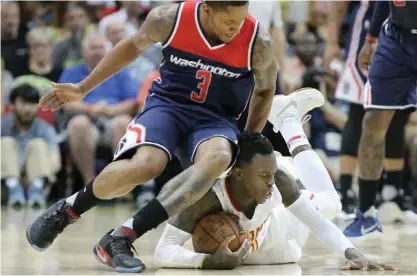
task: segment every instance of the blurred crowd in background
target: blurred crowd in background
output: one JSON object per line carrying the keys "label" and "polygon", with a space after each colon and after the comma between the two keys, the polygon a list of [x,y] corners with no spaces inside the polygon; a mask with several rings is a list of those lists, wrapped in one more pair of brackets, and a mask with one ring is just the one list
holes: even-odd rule
{"label": "blurred crowd in background", "polygon": [[[68,196],[93,179],[104,166],[112,161],[112,154],[132,117],[141,110],[149,87],[158,75],[158,68],[162,58],[161,46],[157,44],[150,48],[128,67],[95,89],[81,102],[69,105],[55,113],[39,110],[37,104],[41,96],[52,89],[53,82],[59,83],[63,82],[76,83],[85,78],[115,44],[138,30],[151,9],[168,1],[18,1],[1,1],[1,108],[2,114],[1,157],[2,203],[12,206],[44,206],[49,202]],[[325,164],[337,188],[339,184],[339,155],[342,131],[347,120],[348,106],[334,97],[339,75],[343,67],[343,50],[347,45],[347,27],[353,19],[349,10],[341,28],[340,50],[340,61],[329,64],[325,57],[330,2],[322,1],[251,1],[250,12],[270,33],[275,42],[276,55],[280,68],[280,92],[286,94],[305,86],[318,88],[326,97],[326,104],[321,108],[313,111],[311,120],[305,125],[311,143]],[[164,173],[156,179],[136,189],[127,197],[116,200],[131,202],[139,208],[154,197],[162,185],[181,168],[177,160],[173,160]],[[407,146],[406,159],[416,155],[417,135],[417,116],[415,112],[410,117],[406,130]],[[415,187],[410,183],[416,183],[416,163],[408,162],[404,169],[404,184],[401,188],[411,199],[415,198]]]}

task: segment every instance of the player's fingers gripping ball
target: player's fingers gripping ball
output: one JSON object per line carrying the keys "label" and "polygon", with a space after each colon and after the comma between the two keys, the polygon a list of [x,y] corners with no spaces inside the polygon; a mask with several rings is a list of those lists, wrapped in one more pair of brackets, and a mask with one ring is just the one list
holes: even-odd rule
{"label": "player's fingers gripping ball", "polygon": [[246,232],[240,224],[237,216],[223,212],[210,215],[205,217],[200,220],[194,229],[192,240],[194,249],[195,252],[209,254],[216,252],[220,245],[227,237],[232,236],[236,237],[229,242],[229,248],[232,252],[236,252],[240,248],[247,236]]}

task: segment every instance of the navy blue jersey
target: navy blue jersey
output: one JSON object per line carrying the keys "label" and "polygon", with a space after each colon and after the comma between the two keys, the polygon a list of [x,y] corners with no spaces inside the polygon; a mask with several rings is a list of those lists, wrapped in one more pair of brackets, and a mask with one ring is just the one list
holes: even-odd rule
{"label": "navy blue jersey", "polygon": [[199,8],[202,2],[183,2],[179,6],[176,18],[175,26],[168,40],[163,46],[163,53],[164,59],[159,70],[161,77],[153,82],[148,95],[162,97],[174,103],[200,106],[228,119],[239,117],[248,103],[254,87],[254,77],[251,69],[252,53],[258,30],[258,22],[248,15],[244,21],[238,34],[230,43],[212,46],[207,41],[199,19]]}
{"label": "navy blue jersey", "polygon": [[395,25],[405,29],[417,29],[417,2],[415,1],[395,0],[390,2],[390,19]]}
{"label": "navy blue jersey", "polygon": [[372,16],[374,9],[375,1],[368,1],[364,0],[360,2],[353,2],[354,7],[352,13],[349,26],[349,41],[350,41],[345,53],[345,60],[349,63],[355,63],[361,49],[365,41],[365,39]]}

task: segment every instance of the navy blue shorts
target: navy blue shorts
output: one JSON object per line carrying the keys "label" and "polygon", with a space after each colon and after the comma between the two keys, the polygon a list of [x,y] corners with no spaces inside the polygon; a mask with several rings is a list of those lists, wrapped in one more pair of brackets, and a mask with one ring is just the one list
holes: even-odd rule
{"label": "navy blue shorts", "polygon": [[144,110],[134,118],[128,127],[126,133],[121,140],[118,148],[114,156],[114,160],[129,158],[134,154],[139,146],[146,145],[154,146],[165,151],[171,161],[174,155],[178,156],[185,167],[194,163],[194,159],[198,146],[203,142],[214,137],[223,137],[232,143],[235,158],[238,149],[237,144],[237,136],[239,132],[235,124],[219,116],[208,110],[197,105],[188,105],[176,103],[164,98],[154,95],[149,95],[146,100]]}
{"label": "navy blue shorts", "polygon": [[389,22],[385,23],[381,30],[378,41],[378,46],[373,59],[368,78],[368,82],[365,88],[365,94],[364,105],[366,109],[390,109],[394,110],[399,109],[415,108],[417,103],[417,30],[413,31],[400,28],[394,25]]}

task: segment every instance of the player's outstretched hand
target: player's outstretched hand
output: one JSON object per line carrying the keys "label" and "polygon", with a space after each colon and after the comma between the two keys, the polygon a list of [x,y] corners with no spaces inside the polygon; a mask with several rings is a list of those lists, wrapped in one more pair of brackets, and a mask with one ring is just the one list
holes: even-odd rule
{"label": "player's outstretched hand", "polygon": [[385,270],[396,271],[396,268],[393,266],[383,264],[372,261],[365,258],[364,255],[355,248],[349,248],[345,250],[345,255],[348,260],[345,265],[345,266],[342,267],[342,270],[370,270],[383,271]]}
{"label": "player's outstretched hand", "polygon": [[346,261],[348,262],[342,268],[342,270],[364,270],[369,271],[373,270],[378,271],[383,271],[387,270],[392,271],[396,271],[397,269],[393,266],[375,262],[373,261],[368,260],[364,258],[359,259]]}
{"label": "player's outstretched hand", "polygon": [[365,42],[359,54],[358,61],[359,67],[362,72],[366,77],[368,74],[372,60],[374,54],[376,49],[376,43]]}
{"label": "player's outstretched hand", "polygon": [[79,101],[85,97],[85,93],[82,90],[80,84],[65,83],[59,84],[52,82],[53,87],[52,91],[45,95],[40,99],[39,106],[45,111],[49,110],[54,111],[58,110],[65,104],[74,102]]}
{"label": "player's outstretched hand", "polygon": [[248,242],[249,241],[245,240],[239,249],[235,252],[231,251],[228,246],[229,244],[235,237],[231,236],[225,239],[220,245],[217,251],[209,256],[205,259],[202,267],[205,269],[233,269],[241,265],[246,257],[248,256],[250,247]]}

